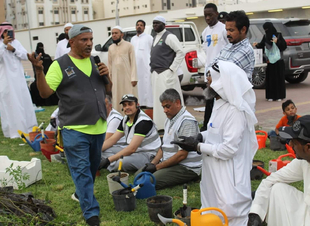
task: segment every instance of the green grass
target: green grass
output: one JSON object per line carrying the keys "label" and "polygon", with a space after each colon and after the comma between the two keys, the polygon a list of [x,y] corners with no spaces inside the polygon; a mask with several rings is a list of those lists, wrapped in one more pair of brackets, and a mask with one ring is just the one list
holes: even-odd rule
{"label": "green grass", "polygon": [[[0,151],[0,155],[6,155],[12,160],[19,160],[29,161],[34,157],[41,159],[42,165],[43,179],[30,186],[23,190],[15,192],[32,192],[36,199],[49,200],[49,204],[57,214],[57,218],[52,222],[56,225],[86,225],[83,218],[79,204],[70,198],[71,194],[75,191],[74,185],[70,176],[66,165],[59,163],[49,162],[41,152],[33,152],[29,145],[20,146],[19,144],[23,143],[21,139],[12,139],[4,138],[1,130],[0,135],[0,140],[1,146]],[[100,212],[101,225],[116,226],[116,225],[129,226],[140,226],[154,225],[149,218],[146,200],[137,200],[137,206],[135,210],[131,212],[118,212],[114,210],[114,205],[112,197],[109,193],[108,184],[106,177],[108,174],[108,170],[101,170],[101,175],[96,180],[94,193],[100,205],[101,213]],[[173,197],[173,213],[182,206],[182,185],[173,187],[157,191],[157,195],[168,195]],[[188,206],[200,208],[200,195],[199,182],[192,182],[188,184]],[[279,151],[275,152],[266,148],[257,151],[255,159],[260,160],[265,162],[265,169],[268,169],[268,164],[269,160],[277,158],[279,155],[287,153],[286,151]],[[47,126],[51,114],[57,107],[44,107],[46,111],[36,113],[38,124],[45,120],[45,127]],[[252,190],[256,190],[261,181],[252,181]],[[293,185],[302,191],[302,182],[300,182]],[[0,215],[0,223],[8,219]],[[130,174],[129,182],[133,183],[134,176]],[[17,223],[16,218],[13,222],[17,225],[23,225],[22,223]],[[29,222],[24,225],[32,225]]]}

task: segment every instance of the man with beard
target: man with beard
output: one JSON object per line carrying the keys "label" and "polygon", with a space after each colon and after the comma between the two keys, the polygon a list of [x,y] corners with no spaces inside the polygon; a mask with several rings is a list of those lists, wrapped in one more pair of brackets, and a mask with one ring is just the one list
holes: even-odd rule
{"label": "man with beard", "polygon": [[58,116],[65,154],[74,184],[76,190],[71,199],[77,196],[85,219],[88,225],[99,226],[99,205],[94,195],[94,184],[97,170],[100,162],[101,152],[101,147],[103,142],[106,129],[106,120],[107,116],[105,104],[105,94],[110,91],[111,81],[108,85],[104,82],[108,77],[108,68],[102,63],[95,64],[94,60],[91,56],[93,35],[91,29],[80,24],[75,24],[69,32],[69,41],[71,48],[70,52],[64,55],[52,63],[46,77],[44,75],[42,61],[40,60],[41,54],[37,57],[33,53],[27,55],[35,68],[37,77],[37,84],[40,94],[44,99],[56,92],[59,98],[59,111]]}
{"label": "man with beard", "polygon": [[[208,25],[202,33],[203,47],[206,54],[206,60],[205,67],[208,68],[210,64],[217,56],[220,52],[229,42],[227,38],[227,33],[225,28],[225,24],[218,21],[218,16],[219,14],[217,10],[217,6],[212,3],[208,3],[204,8],[204,12],[205,20]],[[201,129],[202,132],[207,129],[207,125],[211,115],[214,102],[212,98],[211,100],[206,100],[204,119],[204,123]]]}
{"label": "man with beard", "polygon": [[[254,51],[246,36],[250,25],[249,20],[247,16],[244,11],[231,11],[226,17],[226,24],[227,37],[230,44],[226,45],[221,51],[219,55],[211,62],[211,65],[220,60],[233,62],[242,69],[244,70],[250,82],[252,81],[252,76],[255,62]],[[205,69],[208,71],[208,68]]]}
{"label": "man with beard", "polygon": [[[290,139],[290,144],[296,154],[296,158],[288,165],[273,173],[261,182],[257,190],[250,210],[248,226],[261,226],[264,219],[269,225],[276,226],[290,226],[297,225],[310,226],[310,115],[305,115],[296,120],[291,127],[286,126],[280,127],[279,132],[280,137],[284,139]],[[288,184],[299,181],[303,181],[303,192]]]}
{"label": "man with beard", "polygon": [[[135,171],[151,161],[157,153],[158,149],[160,148],[161,142],[158,132],[153,122],[143,111],[139,109],[138,100],[134,95],[127,94],[122,97],[120,105],[122,105],[125,115],[120,123],[116,132],[107,140],[103,143],[102,150],[102,157],[99,169],[106,168],[110,171],[117,171],[120,159],[123,156],[122,170],[127,172],[130,171]],[[125,137],[126,141],[125,145],[117,145],[117,142],[123,137]]]}
{"label": "man with beard", "polygon": [[74,26],[70,23],[68,23],[64,25],[64,27],[65,39],[62,40],[57,43],[57,45],[54,59],[57,59],[67,53],[70,52],[70,47],[68,46],[69,40],[68,31]]}
{"label": "man with beard", "polygon": [[251,194],[250,170],[252,169],[252,161],[258,147],[254,126],[257,121],[254,113],[254,109],[256,98],[251,84],[248,80],[245,72],[233,63],[225,61],[218,61],[218,64],[213,65],[210,69],[210,76],[208,76],[208,93],[207,98],[216,98],[207,131],[202,133],[203,139],[198,139],[194,137],[181,137],[184,141],[173,141],[186,151],[196,151],[202,155],[203,164],[202,167],[202,174],[200,186],[202,208],[215,207],[222,209],[228,217],[230,226],[246,226],[252,199]]}
{"label": "man with beard", "polygon": [[151,51],[151,63],[150,61],[151,70],[153,97],[153,118],[156,125],[159,130],[163,129],[166,118],[159,100],[160,95],[167,89],[172,88],[178,91],[180,95],[181,99],[181,104],[184,105],[183,97],[177,71],[181,63],[184,59],[185,54],[182,49],[183,49],[177,37],[165,29],[166,21],[164,17],[160,16],[156,16],[153,20],[153,30],[157,33],[154,39]]}
{"label": "man with beard", "polygon": [[144,33],[146,23],[142,20],[138,20],[136,23],[136,28],[137,34],[131,39],[131,43],[135,49],[135,54],[137,67],[140,70],[137,70],[138,80],[139,81],[138,86],[138,92],[140,108],[153,108],[153,99],[151,79],[150,62],[150,55],[153,39],[151,35]]}
{"label": "man with beard", "polygon": [[112,88],[113,106],[118,112],[121,112],[122,106],[118,104],[117,100],[120,100],[125,94],[129,93],[137,96],[138,92],[136,87],[138,79],[137,78],[137,72],[135,55],[135,51],[133,45],[123,39],[124,34],[122,29],[119,25],[112,28],[112,36],[113,44],[109,46],[108,55],[108,62],[109,74],[113,84]]}

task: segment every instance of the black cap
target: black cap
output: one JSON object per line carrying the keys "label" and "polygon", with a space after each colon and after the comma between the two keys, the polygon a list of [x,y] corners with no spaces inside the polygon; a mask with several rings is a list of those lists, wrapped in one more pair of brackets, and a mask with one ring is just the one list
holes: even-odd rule
{"label": "black cap", "polygon": [[121,102],[118,104],[122,104],[124,102],[134,102],[138,103],[138,100],[134,95],[130,94],[125,94],[122,98]]}
{"label": "black cap", "polygon": [[226,19],[225,18],[228,14],[229,13],[222,11],[224,12],[220,12],[218,16],[218,20],[222,19]]}
{"label": "black cap", "polygon": [[282,138],[286,139],[290,139],[297,138],[310,142],[310,115],[306,115],[306,116],[301,117],[295,121],[291,127],[286,126],[282,127],[279,128],[279,134]]}

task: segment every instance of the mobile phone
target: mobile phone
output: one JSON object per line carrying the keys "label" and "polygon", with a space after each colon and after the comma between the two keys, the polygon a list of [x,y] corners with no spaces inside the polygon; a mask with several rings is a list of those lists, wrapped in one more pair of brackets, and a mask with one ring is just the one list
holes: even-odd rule
{"label": "mobile phone", "polygon": [[12,39],[13,37],[13,30],[8,30],[7,35],[11,37]]}

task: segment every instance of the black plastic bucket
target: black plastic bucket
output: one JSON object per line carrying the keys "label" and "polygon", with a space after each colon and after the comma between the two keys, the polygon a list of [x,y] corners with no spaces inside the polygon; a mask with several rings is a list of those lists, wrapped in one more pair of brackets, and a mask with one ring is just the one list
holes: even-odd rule
{"label": "black plastic bucket", "polygon": [[136,207],[136,198],[132,192],[131,192],[127,194],[120,194],[120,192],[118,192],[124,189],[122,189],[114,191],[113,191],[112,195],[116,211],[133,211]]}
{"label": "black plastic bucket", "polygon": [[[174,212],[174,218],[178,219],[185,223],[186,223],[187,226],[191,226],[191,216],[183,217],[182,217],[180,212],[181,212],[179,208],[178,210]],[[195,208],[191,207],[191,211],[195,209],[199,209],[197,208]]]}
{"label": "black plastic bucket", "polygon": [[147,203],[150,220],[154,222],[160,224],[161,222],[158,217],[157,215],[158,213],[162,216],[168,218],[172,218],[172,198],[171,196],[159,195],[158,196],[154,196],[147,199]]}

